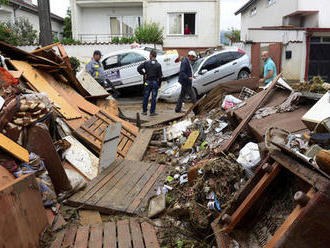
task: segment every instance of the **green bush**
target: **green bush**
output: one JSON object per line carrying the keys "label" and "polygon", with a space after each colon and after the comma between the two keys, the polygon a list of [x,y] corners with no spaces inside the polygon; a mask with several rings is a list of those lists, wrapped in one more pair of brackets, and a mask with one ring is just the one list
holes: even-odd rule
{"label": "green bush", "polygon": [[4,22],[0,22],[0,40],[8,43],[15,46],[22,45],[31,45],[35,43],[38,37],[37,36],[37,31],[33,29],[33,27],[29,20],[25,18],[17,18],[14,22],[10,21]]}
{"label": "green bush", "polygon": [[163,42],[163,38],[164,40],[163,33],[164,29],[162,27],[161,29],[158,23],[151,22],[153,23],[145,23],[139,27],[135,30],[135,37],[137,42],[139,43],[143,43],[162,44]]}
{"label": "green bush", "polygon": [[111,41],[113,42],[111,43],[119,43],[120,41],[119,37],[113,37]]}
{"label": "green bush", "polygon": [[65,38],[60,42],[63,44],[81,44],[81,42],[77,40],[75,40],[71,38]]}
{"label": "green bush", "polygon": [[76,73],[77,73],[80,67],[80,61],[75,57],[70,57],[69,60],[70,58],[71,67],[72,65],[72,69],[76,75]]}

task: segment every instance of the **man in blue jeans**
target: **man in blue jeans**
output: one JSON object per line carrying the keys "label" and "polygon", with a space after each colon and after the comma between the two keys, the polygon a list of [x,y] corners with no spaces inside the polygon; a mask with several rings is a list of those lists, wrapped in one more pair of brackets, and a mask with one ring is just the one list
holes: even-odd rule
{"label": "man in blue jeans", "polygon": [[143,111],[142,115],[147,115],[148,107],[148,103],[151,92],[152,96],[150,112],[150,116],[155,116],[158,114],[155,112],[156,108],[157,96],[160,83],[163,75],[161,65],[156,61],[157,54],[155,50],[152,50],[150,53],[149,60],[145,62],[138,66],[137,70],[140,74],[144,76],[144,88]]}

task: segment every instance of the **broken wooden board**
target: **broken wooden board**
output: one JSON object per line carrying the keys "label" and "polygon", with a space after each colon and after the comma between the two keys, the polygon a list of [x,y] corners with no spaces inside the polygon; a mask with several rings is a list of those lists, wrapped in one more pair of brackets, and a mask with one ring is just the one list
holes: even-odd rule
{"label": "broken wooden board", "polygon": [[50,247],[53,248],[69,247],[86,248],[111,248],[159,248],[160,246],[157,239],[156,231],[152,225],[143,220],[132,218],[127,219],[114,222],[107,222],[102,224],[98,224],[69,227],[57,234],[55,240]]}
{"label": "broken wooden board", "polygon": [[88,92],[91,97],[96,98],[104,98],[110,95],[109,94],[86,70],[83,70],[77,74],[77,78],[83,88]]}
{"label": "broken wooden board", "polygon": [[23,76],[27,80],[29,85],[33,89],[37,90],[39,92],[45,92],[52,102],[54,107],[64,118],[69,119],[73,119],[80,118],[83,116],[74,108],[57,92],[39,72],[39,70],[34,68],[29,64],[27,62],[11,60],[12,65],[18,70],[23,72]]}
{"label": "broken wooden board", "polygon": [[64,157],[75,169],[89,180],[93,179],[98,175],[99,171],[99,159],[75,138],[71,136],[63,137],[65,138],[63,139],[67,141],[72,145],[63,154]]}
{"label": "broken wooden board", "polygon": [[0,219],[0,247],[18,247],[22,248],[39,247],[39,239],[41,234],[48,224],[48,222],[45,210],[43,206],[42,200],[38,185],[33,174],[29,174],[15,180],[11,183],[1,188],[0,189],[0,212],[1,210]]}
{"label": "broken wooden board", "polygon": [[[101,110],[81,125],[75,132],[78,136],[80,138],[92,148],[98,155],[101,151],[103,139],[105,133],[108,126],[116,123],[117,119]],[[122,125],[120,136],[120,140],[118,145],[118,149],[117,153],[119,158],[124,158],[126,154],[136,138],[136,134],[129,129]]]}
{"label": "broken wooden board", "polygon": [[104,99],[98,99],[96,100],[96,104],[100,109],[104,110],[104,111],[117,116],[119,115],[118,102],[111,96],[108,97]]}
{"label": "broken wooden board", "polygon": [[[269,127],[276,127],[284,129],[292,133],[299,133],[303,131],[307,130],[307,128],[301,120],[302,116],[306,113],[311,106],[307,105],[300,105],[299,108],[291,112],[277,113],[267,116],[261,119],[253,119],[249,122],[247,126],[260,142],[264,140],[264,136]],[[259,101],[262,96],[264,92],[260,92],[247,100],[247,104],[238,109],[233,112],[235,117],[240,121],[244,120],[253,107]],[[265,102],[264,107],[268,107],[277,106],[284,102],[290,94],[290,92],[279,88],[275,88],[269,97]]]}
{"label": "broken wooden board", "polygon": [[13,141],[1,133],[0,134],[0,148],[12,155],[14,157],[26,163],[29,163],[29,153],[26,149],[22,147],[18,144]]}
{"label": "broken wooden board", "polygon": [[15,178],[7,169],[2,166],[0,166],[0,188],[2,188],[7,185],[14,181],[15,179]]}
{"label": "broken wooden board", "polygon": [[194,145],[196,141],[199,136],[200,132],[198,131],[195,131],[191,132],[187,140],[183,146],[180,148],[183,150],[187,150],[192,149],[192,148]]}
{"label": "broken wooden board", "polygon": [[[165,115],[158,114],[160,115],[153,117],[146,118],[147,122],[143,124],[142,123],[142,127],[148,128],[151,127],[158,125],[164,124],[168,122],[174,121],[180,119],[186,115],[183,113],[176,113],[173,111],[172,113],[168,113]],[[145,118],[142,116],[141,115],[142,120],[145,120]]]}
{"label": "broken wooden board", "polygon": [[142,160],[147,149],[153,134],[154,130],[152,129],[141,129],[139,133],[129,151],[126,156],[126,159],[129,160],[142,161]]}
{"label": "broken wooden board", "polygon": [[74,206],[81,206],[86,209],[96,210],[102,213],[110,214],[114,212],[122,212],[134,214],[141,213],[141,208],[147,204],[149,198],[155,194],[155,190],[158,185],[163,182],[161,177],[166,165],[160,165],[135,161],[117,159],[114,163],[110,165],[107,169],[96,178],[90,182],[84,190],[77,193],[67,200],[67,204]]}
{"label": "broken wooden board", "polygon": [[122,127],[121,123],[116,123],[108,126],[105,132],[100,155],[100,172],[104,171],[104,169],[105,169],[115,161],[117,156],[118,150],[119,139],[121,131],[121,127]]}
{"label": "broken wooden board", "polygon": [[88,210],[79,210],[79,215],[80,225],[85,225],[98,224],[102,224],[102,221],[100,213],[98,211]]}

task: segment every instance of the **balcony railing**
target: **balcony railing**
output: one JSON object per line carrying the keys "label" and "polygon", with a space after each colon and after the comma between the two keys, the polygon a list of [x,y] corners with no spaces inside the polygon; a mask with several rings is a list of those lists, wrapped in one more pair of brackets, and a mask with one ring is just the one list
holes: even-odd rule
{"label": "balcony railing", "polygon": [[120,39],[124,37],[128,38],[133,36],[135,34],[131,33],[132,34],[127,33],[125,34],[78,34],[78,40],[82,42],[91,43],[97,43],[108,42],[112,42],[114,38],[118,38]]}

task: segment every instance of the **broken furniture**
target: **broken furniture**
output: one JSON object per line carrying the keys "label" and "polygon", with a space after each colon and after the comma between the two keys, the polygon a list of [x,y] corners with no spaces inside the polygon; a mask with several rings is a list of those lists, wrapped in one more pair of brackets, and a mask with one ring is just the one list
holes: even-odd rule
{"label": "broken furniture", "polygon": [[330,181],[316,172],[290,157],[278,151],[273,151],[270,158],[265,159],[256,172],[243,189],[230,205],[212,225],[217,241],[218,247],[225,248],[230,246],[234,240],[240,244],[240,247],[267,247],[306,248],[310,247],[327,248],[330,242],[329,231],[330,215],[329,211],[330,207]]}
{"label": "broken furniture", "polygon": [[34,175],[30,174],[14,180],[6,185],[0,188],[0,212],[1,210],[0,219],[0,247],[18,247],[22,248],[39,247],[39,239],[42,232],[47,227],[48,223],[39,188]]}
{"label": "broken furniture", "polygon": [[89,183],[85,189],[75,194],[67,200],[67,204],[76,207],[82,207],[86,209],[96,210],[102,213],[109,214],[116,212],[123,212],[133,214],[137,214],[141,212],[141,208],[147,204],[149,198],[154,195],[157,185],[163,181],[161,176],[166,166],[142,162],[117,159],[115,162],[110,165],[97,177]]}
{"label": "broken furniture", "polygon": [[147,222],[139,219],[130,218],[130,219],[121,220],[116,222],[107,222],[102,224],[84,225],[79,227],[75,226],[68,227],[58,233],[57,233],[55,241],[51,244],[51,248],[71,247],[84,248],[104,248],[108,247],[129,248],[127,247],[136,248],[160,248],[159,244],[157,240],[156,232],[153,226]]}
{"label": "broken furniture", "polygon": [[148,147],[154,131],[154,129],[141,129],[135,140],[133,145],[131,147],[126,156],[126,159],[129,160],[142,161],[143,158],[146,151]]}

